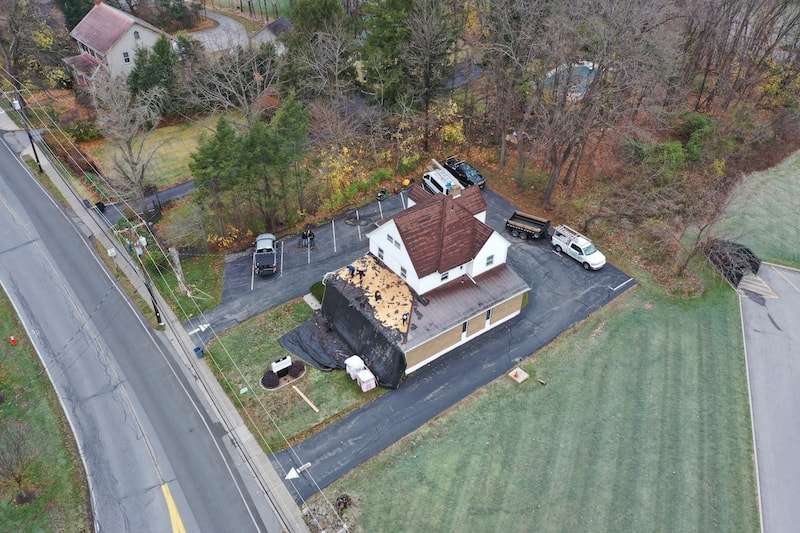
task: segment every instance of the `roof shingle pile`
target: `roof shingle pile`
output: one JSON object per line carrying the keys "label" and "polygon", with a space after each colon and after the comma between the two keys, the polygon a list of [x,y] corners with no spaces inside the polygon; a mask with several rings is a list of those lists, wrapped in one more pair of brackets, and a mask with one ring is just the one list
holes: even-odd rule
{"label": "roof shingle pile", "polygon": [[471,261],[494,232],[491,228],[474,217],[478,213],[485,210],[485,201],[476,187],[466,189],[458,198],[440,194],[432,195],[424,191],[409,191],[409,195],[417,204],[395,216],[394,220],[418,276],[422,277],[435,272],[444,272]]}

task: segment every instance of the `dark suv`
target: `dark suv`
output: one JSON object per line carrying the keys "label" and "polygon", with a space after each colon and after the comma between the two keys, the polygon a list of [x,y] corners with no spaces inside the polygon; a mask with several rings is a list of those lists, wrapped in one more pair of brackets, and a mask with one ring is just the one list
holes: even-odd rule
{"label": "dark suv", "polygon": [[474,186],[478,186],[481,190],[485,188],[486,182],[486,178],[476,169],[468,163],[455,157],[450,157],[444,162],[444,167],[465,187]]}

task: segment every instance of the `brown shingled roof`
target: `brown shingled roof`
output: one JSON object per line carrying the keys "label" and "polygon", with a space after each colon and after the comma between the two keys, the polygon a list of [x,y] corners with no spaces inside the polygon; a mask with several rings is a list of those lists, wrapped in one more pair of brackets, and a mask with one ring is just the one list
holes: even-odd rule
{"label": "brown shingled roof", "polygon": [[474,200],[468,204],[442,194],[438,194],[394,216],[394,220],[418,276],[422,277],[435,272],[444,272],[472,260],[493,233],[492,229],[475,218],[466,205],[474,206]]}
{"label": "brown shingled roof", "polygon": [[[456,203],[466,209],[473,215],[486,211],[486,203],[479,188],[475,187],[468,187],[462,191],[460,195],[451,197]],[[425,203],[433,199],[435,195],[426,190],[421,184],[417,183],[408,190],[408,197],[416,204]]]}

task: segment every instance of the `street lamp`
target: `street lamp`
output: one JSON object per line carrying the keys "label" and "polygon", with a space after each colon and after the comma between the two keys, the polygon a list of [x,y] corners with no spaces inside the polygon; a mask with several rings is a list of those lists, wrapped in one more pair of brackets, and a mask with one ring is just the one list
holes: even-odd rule
{"label": "street lamp", "polygon": [[36,162],[40,172],[44,172],[43,171],[35,144],[29,128],[27,119],[24,108],[20,101],[20,98],[18,98],[13,100],[12,105],[15,110],[20,113],[23,119],[23,124],[25,128]]}

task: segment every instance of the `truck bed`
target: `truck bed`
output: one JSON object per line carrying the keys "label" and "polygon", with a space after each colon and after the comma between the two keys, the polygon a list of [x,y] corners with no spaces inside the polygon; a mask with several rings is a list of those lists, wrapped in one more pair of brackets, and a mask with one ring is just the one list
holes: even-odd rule
{"label": "truck bed", "polygon": [[538,234],[545,233],[550,225],[550,221],[544,218],[520,211],[515,211],[513,215],[506,221],[506,227],[510,229],[515,229],[531,233]]}

